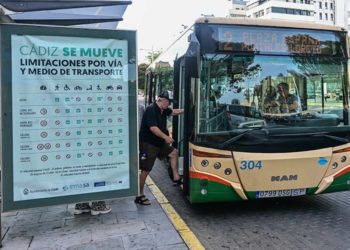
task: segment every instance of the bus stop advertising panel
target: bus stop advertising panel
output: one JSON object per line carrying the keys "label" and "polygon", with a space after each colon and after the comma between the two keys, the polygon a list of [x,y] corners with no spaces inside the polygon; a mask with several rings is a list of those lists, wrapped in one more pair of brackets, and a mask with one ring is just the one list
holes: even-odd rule
{"label": "bus stop advertising panel", "polygon": [[7,24],[1,26],[1,63],[2,91],[1,96],[3,133],[2,140],[3,211],[49,205],[123,197],[137,194],[137,159],[136,54],[135,31],[99,30],[37,26]]}

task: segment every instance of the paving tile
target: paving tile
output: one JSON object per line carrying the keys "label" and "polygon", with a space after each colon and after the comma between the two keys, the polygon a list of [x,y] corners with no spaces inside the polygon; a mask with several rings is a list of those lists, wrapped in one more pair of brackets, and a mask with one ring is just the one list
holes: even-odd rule
{"label": "paving tile", "polygon": [[2,227],[9,227],[14,225],[12,224],[14,224],[16,220],[16,216],[9,216],[7,217],[2,217],[1,219],[1,223]]}
{"label": "paving tile", "polygon": [[29,224],[38,223],[42,214],[42,212],[38,212],[40,213],[33,213],[27,214],[19,213],[16,217],[14,225],[24,225]]}
{"label": "paving tile", "polygon": [[48,211],[48,207],[39,207],[35,208],[31,208],[20,210],[18,212],[19,215],[30,214],[36,213],[40,213]]}
{"label": "paving tile", "polygon": [[48,232],[50,232],[61,231],[63,227],[63,221],[53,221],[55,222],[46,223],[48,222],[30,224],[30,223],[23,225],[17,225],[10,227],[10,228],[7,234],[12,237],[29,236],[44,234]]}
{"label": "paving tile", "polygon": [[1,213],[2,218],[5,217],[10,217],[15,216],[20,212],[18,211],[11,211],[9,212],[5,212]]}
{"label": "paving tile", "polygon": [[65,227],[76,228],[85,228],[90,226],[94,226],[103,224],[103,220],[101,216],[92,216],[89,214],[85,214],[87,215],[79,215],[72,218],[65,219],[65,223],[64,225]]}
{"label": "paving tile", "polygon": [[142,234],[136,234],[125,236],[123,236],[123,240],[125,249],[127,250],[132,249],[132,250],[145,249],[156,249],[156,244],[154,240],[154,235],[150,233],[144,233]]}
{"label": "paving tile", "polygon": [[26,237],[13,237],[15,238],[5,237],[5,238],[2,243],[3,243],[3,247],[0,249],[5,250],[16,250],[27,249],[32,239],[32,237],[28,236]]}
{"label": "paving tile", "polygon": [[153,232],[154,237],[157,247],[162,247],[168,245],[170,245],[181,244],[183,241],[178,232],[173,229],[174,230],[166,230],[158,232]]}
{"label": "paving tile", "polygon": [[129,199],[119,199],[112,202],[111,205],[113,211],[137,211],[137,208],[135,203],[132,199],[128,198]]}
{"label": "paving tile", "polygon": [[36,250],[44,248],[60,248],[64,249],[68,247],[78,245],[85,244],[90,242],[92,237],[91,234],[91,230],[87,229],[86,229],[79,232],[64,232],[56,233],[48,232],[47,234],[43,234],[34,236],[33,240],[30,246],[29,250]]}
{"label": "paving tile", "polygon": [[10,227],[6,227],[2,226],[1,228],[2,238],[4,238],[4,237],[8,232],[10,229]]}
{"label": "paving tile", "polygon": [[133,221],[141,221],[145,219],[146,218],[157,218],[160,214],[165,215],[164,211],[160,208],[156,208],[152,209],[150,208],[149,210],[139,211],[127,211],[115,212],[118,223],[125,223]]}
{"label": "paving tile", "polygon": [[[189,249],[186,244],[182,243],[178,244],[176,244],[170,245],[162,246],[155,248],[158,250],[158,249],[161,250],[187,250]],[[229,248],[232,249],[234,248]]]}
{"label": "paving tile", "polygon": [[48,212],[57,211],[63,211],[67,210],[68,206],[68,204],[62,204],[64,205],[60,205],[50,206],[46,207]]}
{"label": "paving tile", "polygon": [[148,230],[152,232],[156,231],[173,230],[174,230],[174,227],[165,214],[160,214],[158,215],[150,218],[146,218],[144,219],[145,225],[146,225]]}
{"label": "paving tile", "polygon": [[117,224],[117,217],[115,213],[111,212],[112,213],[104,214],[99,215],[100,219],[102,219],[102,223],[106,225]]}
{"label": "paving tile", "polygon": [[55,211],[51,210],[53,211],[42,213],[42,214],[39,220],[39,222],[45,222],[59,220],[65,219],[74,218],[74,215],[68,211],[66,210],[59,210]]}
{"label": "paving tile", "polygon": [[105,238],[112,238],[116,236],[131,234],[138,234],[147,232],[147,230],[146,225],[142,222],[132,222],[130,223],[121,224],[109,225],[99,225],[93,228],[92,229],[92,239],[95,241]]}
{"label": "paving tile", "polygon": [[2,248],[5,249],[55,250],[70,249],[94,249],[98,250],[117,249],[171,249],[187,249],[164,212],[147,187],[145,192],[153,204],[150,206],[145,206],[135,205],[133,197],[123,198],[106,202],[112,206],[112,212],[104,215],[92,216],[91,214],[73,215],[74,204],[63,205],[8,212],[3,217],[3,232],[5,236],[4,243],[12,248]]}
{"label": "paving tile", "polygon": [[65,250],[100,250],[119,249],[124,249],[124,247],[122,237],[117,237],[113,238],[107,239],[100,241],[92,241],[88,243],[84,244],[77,245],[69,247]]}
{"label": "paving tile", "polygon": [[123,211],[125,212],[117,212],[116,214],[117,222],[120,223],[140,222],[143,222],[144,217],[143,213],[141,216],[139,212],[133,211],[128,211],[130,212]]}

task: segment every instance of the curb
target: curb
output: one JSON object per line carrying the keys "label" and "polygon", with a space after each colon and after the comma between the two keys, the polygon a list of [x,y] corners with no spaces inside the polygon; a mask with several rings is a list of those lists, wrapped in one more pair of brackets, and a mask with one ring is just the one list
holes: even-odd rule
{"label": "curb", "polygon": [[155,197],[158,202],[171,221],[175,228],[178,232],[182,238],[189,249],[201,250],[205,249],[193,232],[190,229],[187,225],[172,206],[164,195],[156,185],[150,176],[147,177],[146,184],[152,193]]}

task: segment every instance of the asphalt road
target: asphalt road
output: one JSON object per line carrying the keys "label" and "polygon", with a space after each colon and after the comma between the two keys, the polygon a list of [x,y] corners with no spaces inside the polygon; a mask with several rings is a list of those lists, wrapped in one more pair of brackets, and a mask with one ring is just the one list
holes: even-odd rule
{"label": "asphalt road", "polygon": [[204,246],[208,249],[330,249],[350,249],[350,192],[333,193],[315,196],[306,196],[298,197],[238,202],[207,204],[190,204],[183,195],[179,187],[173,187],[164,165],[157,161],[156,165],[151,172],[151,177]]}

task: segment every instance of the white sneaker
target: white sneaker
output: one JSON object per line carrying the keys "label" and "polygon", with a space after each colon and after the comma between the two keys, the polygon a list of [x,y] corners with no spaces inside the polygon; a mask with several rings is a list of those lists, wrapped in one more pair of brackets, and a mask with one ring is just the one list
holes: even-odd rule
{"label": "white sneaker", "polygon": [[91,209],[89,205],[89,203],[78,203],[75,205],[74,214],[77,215],[84,213],[87,213],[91,211]]}
{"label": "white sneaker", "polygon": [[111,212],[112,208],[110,206],[106,205],[104,201],[100,201],[98,202],[93,202],[91,208],[91,215],[107,214],[107,213]]}

